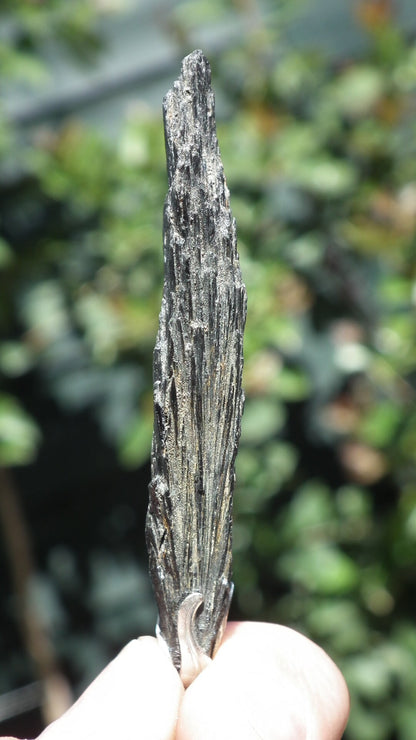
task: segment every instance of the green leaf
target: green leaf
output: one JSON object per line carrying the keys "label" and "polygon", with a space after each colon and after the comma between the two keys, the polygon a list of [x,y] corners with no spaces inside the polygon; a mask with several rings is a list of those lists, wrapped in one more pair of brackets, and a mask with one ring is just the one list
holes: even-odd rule
{"label": "green leaf", "polygon": [[36,455],[40,439],[40,432],[36,424],[33,420],[23,409],[15,398],[9,395],[4,394],[0,394],[0,465],[6,466],[26,464],[32,462]]}
{"label": "green leaf", "polygon": [[307,376],[303,371],[284,367],[280,372],[278,378],[278,388],[280,397],[286,401],[290,402],[301,401],[309,396],[311,389],[311,385]]}
{"label": "green leaf", "polygon": [[307,623],[314,636],[320,641],[329,640],[332,647],[341,653],[346,654],[360,650],[365,650],[369,640],[369,631],[364,613],[353,600],[328,598],[317,603],[315,607],[307,616]]}
{"label": "green leaf", "polygon": [[319,266],[324,254],[324,242],[322,237],[319,233],[309,232],[289,243],[285,249],[288,261],[293,264],[296,268],[304,269],[308,269],[315,266]]}
{"label": "green leaf", "polygon": [[273,437],[279,432],[283,425],[285,420],[285,416],[283,407],[276,399],[262,398],[247,399],[242,422],[241,441],[245,444],[259,444]]}
{"label": "green leaf", "polygon": [[391,687],[390,666],[386,663],[385,658],[380,651],[374,650],[371,652],[357,656],[350,661],[348,671],[348,679],[353,683],[356,690],[369,701],[381,701],[387,699]]}
{"label": "green leaf", "polygon": [[319,81],[319,74],[322,70],[322,66],[321,59],[315,54],[293,53],[279,60],[271,76],[271,81],[274,89],[278,95],[288,99],[295,99],[302,95],[309,93],[316,87]]}
{"label": "green leaf", "polygon": [[353,165],[346,160],[326,158],[312,158],[301,163],[292,169],[291,174],[296,182],[318,196],[323,196],[329,199],[332,199],[347,195],[351,192],[356,184],[357,178],[357,173]]}
{"label": "green leaf", "polygon": [[0,66],[2,69],[2,75],[33,86],[45,83],[48,79],[48,70],[44,63],[34,53],[26,53],[20,49],[18,51],[3,43],[0,43]]}
{"label": "green leaf", "polygon": [[12,341],[0,343],[0,370],[6,375],[10,377],[17,377],[25,373],[32,367],[34,359],[30,350],[23,342]]}
{"label": "green leaf", "polygon": [[347,70],[342,76],[337,79],[334,91],[335,100],[341,112],[349,116],[354,117],[363,116],[369,113],[381,96],[385,87],[385,81],[381,72],[377,68],[364,65],[356,65]]}
{"label": "green leaf", "polygon": [[383,401],[377,403],[366,415],[360,427],[360,437],[366,443],[376,447],[383,448],[391,442],[397,430],[402,418],[402,410],[397,404],[390,401]]}
{"label": "green leaf", "polygon": [[226,6],[222,0],[183,0],[174,8],[174,17],[176,22],[184,29],[189,29],[194,27],[203,26],[217,22],[221,23],[224,19],[226,12]]}
{"label": "green leaf", "polygon": [[153,427],[153,416],[145,416],[141,414],[137,414],[131,422],[125,432],[119,446],[119,456],[122,463],[125,467],[130,468],[140,467],[150,457],[150,453]]}
{"label": "green leaf", "polygon": [[300,584],[308,591],[321,594],[332,595],[348,593],[356,587],[359,581],[359,573],[358,568],[354,561],[334,546],[317,541],[309,546],[298,547],[282,555],[277,566],[277,573],[294,582]]}
{"label": "green leaf", "polygon": [[319,481],[310,481],[299,488],[294,494],[287,513],[284,526],[284,531],[292,537],[299,537],[302,539],[309,539],[311,531],[320,531],[334,521],[334,503],[329,488],[324,484]]}

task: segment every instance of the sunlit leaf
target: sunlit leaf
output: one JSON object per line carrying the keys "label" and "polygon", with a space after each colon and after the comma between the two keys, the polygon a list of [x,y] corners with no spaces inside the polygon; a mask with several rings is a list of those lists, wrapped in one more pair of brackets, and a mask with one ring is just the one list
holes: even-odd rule
{"label": "sunlit leaf", "polygon": [[8,395],[0,394],[0,465],[6,466],[15,465],[23,465],[29,463],[35,458],[40,441],[40,432],[37,426],[30,416],[26,413],[16,399]]}
{"label": "sunlit leaf", "polygon": [[321,543],[316,543],[309,546],[297,548],[282,555],[277,566],[277,571],[286,577],[310,591],[325,594],[342,594],[350,592],[358,584],[359,578],[358,568],[351,558],[332,546]]}
{"label": "sunlit leaf", "polygon": [[153,415],[144,416],[138,413],[132,420],[125,430],[120,444],[119,453],[121,461],[126,467],[138,467],[144,463],[149,457],[151,444],[153,425]]}
{"label": "sunlit leaf", "polygon": [[264,398],[254,399],[246,399],[245,409],[242,424],[241,439],[243,443],[260,443],[272,437],[279,432],[284,422],[285,417],[283,408],[280,403],[276,400]]}
{"label": "sunlit leaf", "polygon": [[364,116],[372,109],[382,94],[386,83],[381,72],[375,67],[365,66],[353,66],[348,70],[337,80],[334,92],[336,102],[342,112],[349,116]]}

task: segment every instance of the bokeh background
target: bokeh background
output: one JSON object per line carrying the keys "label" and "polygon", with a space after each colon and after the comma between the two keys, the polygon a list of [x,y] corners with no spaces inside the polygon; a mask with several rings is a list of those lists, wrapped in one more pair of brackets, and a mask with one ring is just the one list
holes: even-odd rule
{"label": "bokeh background", "polygon": [[278,621],[301,630],[324,647],[342,668],[351,691],[352,711],[347,740],[413,740],[416,736],[416,389],[416,12],[413,1],[249,0],[2,0],[0,11],[0,584],[0,732],[33,736],[69,703],[129,638],[154,631],[156,611],[147,573],[144,530],[152,423],[151,357],[156,333],[162,283],[162,208],[166,188],[161,99],[179,73],[181,57],[200,46],[211,60],[217,103],[219,141],[238,228],[241,262],[249,299],[245,349],[245,408],[235,496],[233,618]]}

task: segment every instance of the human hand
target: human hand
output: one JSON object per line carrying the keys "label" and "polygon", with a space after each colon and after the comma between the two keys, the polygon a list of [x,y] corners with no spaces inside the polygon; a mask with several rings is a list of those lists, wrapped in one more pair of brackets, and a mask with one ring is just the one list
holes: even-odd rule
{"label": "human hand", "polygon": [[348,690],[341,674],[329,657],[316,645],[300,634],[283,626],[260,623],[243,622],[228,624],[223,642],[211,664],[204,670],[185,692],[177,672],[155,638],[146,637],[131,641],[98,677],[69,711],[45,730],[38,740],[192,740],[340,740],[347,720],[349,708]]}

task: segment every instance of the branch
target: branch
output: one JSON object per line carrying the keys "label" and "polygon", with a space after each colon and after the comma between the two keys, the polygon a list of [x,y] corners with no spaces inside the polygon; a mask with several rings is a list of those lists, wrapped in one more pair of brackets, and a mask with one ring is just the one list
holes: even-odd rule
{"label": "branch", "polygon": [[42,712],[46,725],[58,718],[71,704],[71,693],[68,683],[59,668],[52,643],[31,598],[31,588],[34,575],[34,568],[29,535],[16,490],[10,472],[4,468],[0,468],[0,521],[2,525],[5,548],[9,561],[14,593],[16,597],[19,624],[24,644],[29,655],[33,662],[36,675],[41,680],[43,689]]}

